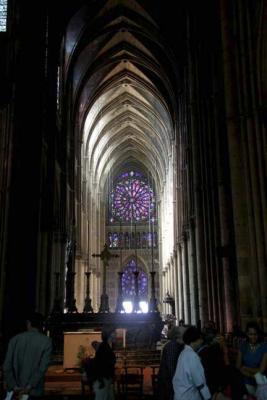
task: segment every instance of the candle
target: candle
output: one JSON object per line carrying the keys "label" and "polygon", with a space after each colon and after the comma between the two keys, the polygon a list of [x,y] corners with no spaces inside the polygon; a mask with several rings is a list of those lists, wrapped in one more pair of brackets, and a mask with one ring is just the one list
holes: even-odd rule
{"label": "candle", "polygon": [[123,329],[123,348],[127,347],[126,346],[126,329]]}

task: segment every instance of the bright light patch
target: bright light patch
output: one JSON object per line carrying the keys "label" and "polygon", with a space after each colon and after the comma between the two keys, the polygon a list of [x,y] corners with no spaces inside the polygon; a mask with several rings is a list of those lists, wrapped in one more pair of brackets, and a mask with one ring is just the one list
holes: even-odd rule
{"label": "bright light patch", "polygon": [[143,314],[144,313],[148,313],[148,302],[144,301],[140,301],[139,304],[140,308]]}
{"label": "bright light patch", "polygon": [[126,313],[132,313],[133,307],[133,303],[130,301],[124,301],[123,304],[124,309]]}
{"label": "bright light patch", "polygon": [[7,14],[7,0],[0,0],[0,32],[6,32]]}

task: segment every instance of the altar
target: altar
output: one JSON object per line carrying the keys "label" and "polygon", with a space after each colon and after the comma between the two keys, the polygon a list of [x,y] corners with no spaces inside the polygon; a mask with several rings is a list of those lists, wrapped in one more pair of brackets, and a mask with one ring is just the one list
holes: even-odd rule
{"label": "altar", "polygon": [[[132,348],[141,348],[156,349],[156,342],[160,340],[163,323],[159,313],[134,313],[130,314],[112,313],[94,313],[90,314],[82,313],[61,313],[63,314],[51,315],[48,320],[46,327],[52,339],[53,345],[53,353],[56,358],[63,360],[64,368],[77,368],[78,361],[76,356],[79,351],[79,345],[86,345],[94,340],[101,341],[100,332],[104,329],[116,332],[117,339],[114,346]],[[74,348],[69,350],[70,345]]]}
{"label": "altar", "polygon": [[[156,343],[161,339],[161,332],[164,325],[157,307],[157,301],[155,295],[155,271],[151,270],[151,296],[149,304],[148,312],[141,312],[139,306],[138,271],[135,269],[134,276],[135,292],[133,300],[133,313],[126,313],[123,304],[123,297],[121,280],[122,278],[122,272],[119,273],[120,281],[118,286],[119,290],[116,308],[116,312],[110,312],[109,305],[109,298],[106,289],[106,271],[110,258],[119,256],[110,253],[106,243],[103,250],[100,254],[93,254],[92,257],[100,257],[103,264],[103,284],[99,312],[95,314],[91,305],[90,290],[90,272],[86,272],[86,295],[84,308],[82,313],[78,312],[74,295],[74,280],[75,272],[72,271],[72,262],[69,263],[68,268],[66,287],[66,306],[67,312],[62,312],[60,305],[58,289],[59,285],[59,274],[57,277],[55,303],[52,312],[47,321],[46,328],[52,338],[53,344],[53,354],[59,357],[64,356],[64,368],[71,368],[78,365],[77,352],[83,348],[78,345],[84,346],[81,341],[85,341],[87,347],[91,338],[88,332],[101,332],[101,330],[123,332],[120,336],[123,347],[132,348],[143,348],[152,349],[156,347]],[[118,345],[118,339],[116,345]]]}
{"label": "altar", "polygon": [[77,331],[75,332],[64,332],[63,362],[63,368],[68,369],[81,368],[81,361],[86,357],[94,357],[95,353],[95,350],[92,345],[93,341],[101,342],[101,331],[89,331],[81,332]]}

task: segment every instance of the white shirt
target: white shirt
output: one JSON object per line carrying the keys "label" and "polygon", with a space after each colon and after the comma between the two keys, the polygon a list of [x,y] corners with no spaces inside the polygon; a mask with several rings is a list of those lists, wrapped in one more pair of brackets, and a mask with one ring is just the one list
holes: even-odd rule
{"label": "white shirt", "polygon": [[207,386],[204,373],[204,370],[199,357],[195,351],[193,350],[191,346],[185,345],[184,349],[180,354],[176,368],[175,374],[173,378],[173,386],[175,394],[174,400],[199,400],[203,399],[207,400],[211,398],[211,395]]}

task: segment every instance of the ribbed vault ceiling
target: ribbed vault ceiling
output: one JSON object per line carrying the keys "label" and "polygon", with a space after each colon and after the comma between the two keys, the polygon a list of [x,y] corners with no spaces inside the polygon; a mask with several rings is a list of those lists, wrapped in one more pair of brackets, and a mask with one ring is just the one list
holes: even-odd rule
{"label": "ribbed vault ceiling", "polygon": [[87,167],[95,180],[103,187],[110,171],[121,168],[130,161],[151,172],[159,190],[164,179],[168,166],[174,132],[173,127],[173,120],[176,108],[174,101],[175,78],[172,71],[172,59],[155,23],[143,8],[135,1],[110,1],[102,2],[101,12],[94,6],[94,14],[88,6],[78,11],[69,23],[65,39],[65,57],[64,74],[73,118],[76,123],[77,134],[85,150],[84,156],[87,160]]}

